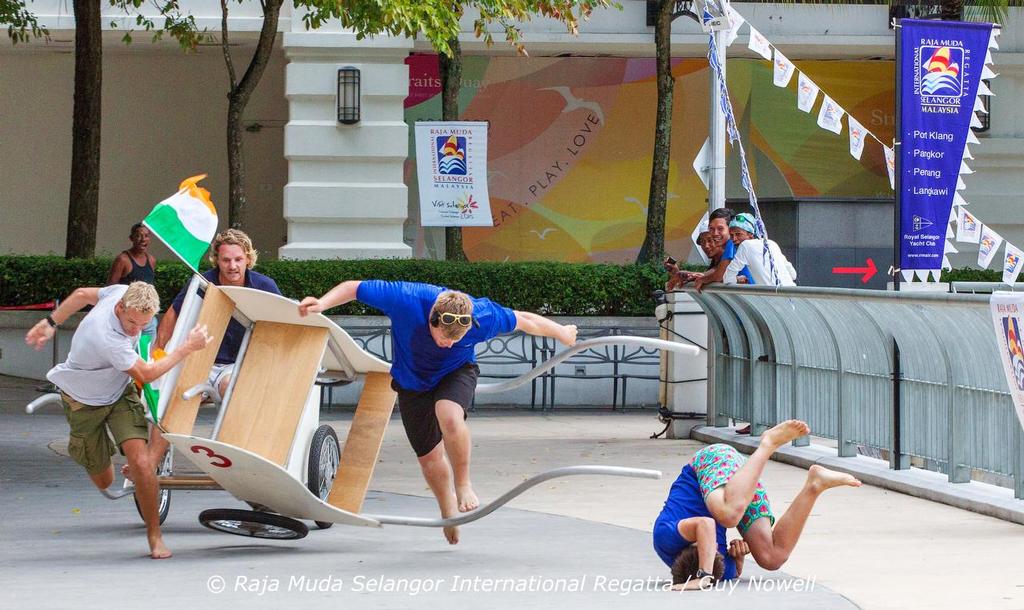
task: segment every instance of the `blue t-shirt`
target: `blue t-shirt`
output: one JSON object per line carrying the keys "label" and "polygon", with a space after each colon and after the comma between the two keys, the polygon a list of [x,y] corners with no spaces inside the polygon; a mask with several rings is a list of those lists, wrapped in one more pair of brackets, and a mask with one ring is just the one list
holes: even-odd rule
{"label": "blue t-shirt", "polygon": [[[731,260],[735,257],[736,247],[734,243],[731,239],[727,239],[721,258],[722,261]],[[739,274],[747,278],[747,283],[751,285],[755,284],[754,279],[748,267],[745,265]]]}
{"label": "blue t-shirt", "polygon": [[[665,564],[671,567],[678,553],[692,544],[679,536],[677,524],[681,520],[694,517],[712,517],[704,501],[696,474],[688,463],[672,486],[663,508],[654,524],[654,549]],[[737,578],[735,560],[728,555],[726,547],[726,528],[716,522],[716,532],[718,551],[724,558],[725,568],[723,578],[727,580]]]}
{"label": "blue t-shirt", "polygon": [[471,298],[473,305],[473,318],[479,326],[473,325],[463,338],[449,348],[438,347],[429,332],[429,315],[436,297],[448,288],[421,283],[369,280],[360,282],[357,292],[357,300],[380,310],[390,318],[392,325],[393,362],[391,372],[393,378],[404,390],[423,391],[432,389],[448,374],[467,364],[475,362],[475,345],[499,335],[512,332],[516,326],[516,317],[513,310],[499,305],[486,298]]}
{"label": "blue t-shirt", "polygon": [[[219,348],[215,363],[220,364],[229,364],[235,362],[246,330],[237,320],[231,319]],[[245,274],[244,286],[280,295],[282,295],[275,281],[267,276],[248,269]],[[219,272],[216,267],[201,274],[204,278],[214,285],[219,285]],[[186,285],[175,298],[172,305],[175,312],[179,314],[185,297]],[[200,290],[199,294],[203,295],[206,291]]]}

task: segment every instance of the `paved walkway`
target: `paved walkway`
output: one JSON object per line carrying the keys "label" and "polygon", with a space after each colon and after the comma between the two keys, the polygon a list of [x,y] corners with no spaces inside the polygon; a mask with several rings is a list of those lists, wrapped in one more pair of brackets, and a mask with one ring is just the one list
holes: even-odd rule
{"label": "paved walkway", "polygon": [[[474,482],[483,502],[495,497],[529,476],[554,467],[587,463],[655,468],[666,473],[661,481],[590,477],[559,478],[530,491],[497,513],[462,529],[462,544],[449,548],[437,530],[395,527],[373,530],[337,526],[292,543],[255,542],[210,532],[195,521],[200,509],[239,506],[224,492],[175,492],[165,532],[176,558],[161,563],[142,559],[143,533],[130,498],[112,504],[93,491],[77,466],[61,454],[67,433],[60,413],[25,416],[21,406],[33,396],[30,383],[0,376],[0,574],[6,575],[0,605],[97,607],[120,601],[115,588],[97,590],[95,583],[123,577],[125,601],[178,607],[190,603],[272,606],[295,602],[317,607],[353,603],[361,607],[451,607],[452,602],[504,607],[677,607],[683,594],[688,607],[886,608],[947,607],[1024,608],[1024,573],[1017,562],[1024,540],[1023,527],[874,487],[833,490],[822,497],[784,574],[752,570],[735,591],[675,594],[658,591],[668,573],[650,549],[649,531],[669,485],[700,443],[647,439],[659,426],[652,412],[529,414],[506,411],[474,414],[470,423],[474,438]],[[379,513],[433,515],[434,507],[397,418],[388,431],[366,510]],[[772,462],[764,477],[776,515],[783,513],[805,478],[805,470]],[[528,591],[484,592],[505,578]],[[810,592],[755,591],[755,585],[776,587],[814,586]],[[172,583],[161,597],[131,582]],[[207,590],[210,577],[223,576],[226,592],[215,595]],[[327,415],[342,439],[347,431],[347,417]],[[341,588],[335,591],[297,591],[303,587]],[[556,588],[556,592],[529,592],[529,588]]]}

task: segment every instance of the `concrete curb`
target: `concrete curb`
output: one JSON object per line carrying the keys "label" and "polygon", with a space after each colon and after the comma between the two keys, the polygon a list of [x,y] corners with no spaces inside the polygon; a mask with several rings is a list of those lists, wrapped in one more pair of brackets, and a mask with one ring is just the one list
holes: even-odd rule
{"label": "concrete curb", "polygon": [[[855,476],[866,484],[945,504],[962,509],[1024,525],[1024,501],[1013,498],[1013,490],[989,484],[974,481],[960,484],[949,483],[944,474],[914,468],[900,471],[890,469],[888,462],[864,456],[840,458],[832,448],[812,444],[805,447],[785,446],[777,451],[771,458],[780,462],[804,468],[817,464]],[[691,438],[707,443],[726,443],[745,453],[751,453],[758,447],[758,438],[747,435],[738,435],[731,429],[700,426],[691,430]]]}

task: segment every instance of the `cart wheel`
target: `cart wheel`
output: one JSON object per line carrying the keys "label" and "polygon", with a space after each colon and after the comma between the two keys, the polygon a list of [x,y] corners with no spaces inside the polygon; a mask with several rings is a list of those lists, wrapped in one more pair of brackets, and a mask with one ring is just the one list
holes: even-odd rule
{"label": "cart wheel", "polygon": [[200,523],[208,528],[227,533],[242,536],[276,540],[294,540],[303,538],[309,533],[306,525],[297,520],[277,514],[239,509],[209,509],[200,513],[199,518]]}
{"label": "cart wheel", "polygon": [[[160,488],[158,495],[158,504],[159,524],[162,526],[168,515],[171,501],[171,490]],[[163,460],[156,470],[157,477],[172,474],[172,465],[173,449],[169,448]],[[137,511],[144,520],[137,498],[133,496]]]}
{"label": "cart wheel", "polygon": [[[340,458],[339,441],[333,428],[329,425],[321,425],[315,432],[310,444],[307,477],[307,488],[323,501],[327,500],[333,484]],[[332,526],[333,522],[315,521],[319,529],[326,529]]]}

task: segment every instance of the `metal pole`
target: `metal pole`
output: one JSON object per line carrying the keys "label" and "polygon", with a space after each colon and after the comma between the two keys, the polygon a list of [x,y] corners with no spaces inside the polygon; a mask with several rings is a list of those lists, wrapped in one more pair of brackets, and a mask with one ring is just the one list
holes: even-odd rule
{"label": "metal pole", "polygon": [[[710,213],[725,206],[726,197],[725,188],[726,153],[726,119],[720,103],[720,92],[716,80],[716,76],[713,70],[709,68],[709,90],[710,96],[709,139],[710,166],[708,170],[709,187],[708,194],[708,208]],[[712,33],[715,39],[722,79],[726,78],[726,68],[725,31],[716,31]]]}
{"label": "metal pole", "polygon": [[901,235],[901,150],[902,146],[901,137],[902,70],[901,53],[902,46],[901,39],[903,30],[897,18],[894,28],[895,42],[895,129],[893,146],[894,156],[894,239],[893,284],[895,292],[900,290],[902,272],[901,267],[901,249],[902,244]]}
{"label": "metal pole", "polygon": [[901,359],[898,341],[893,336],[893,374],[892,435],[892,443],[890,460],[891,468],[898,470],[904,469],[901,442],[902,438],[901,425]]}

